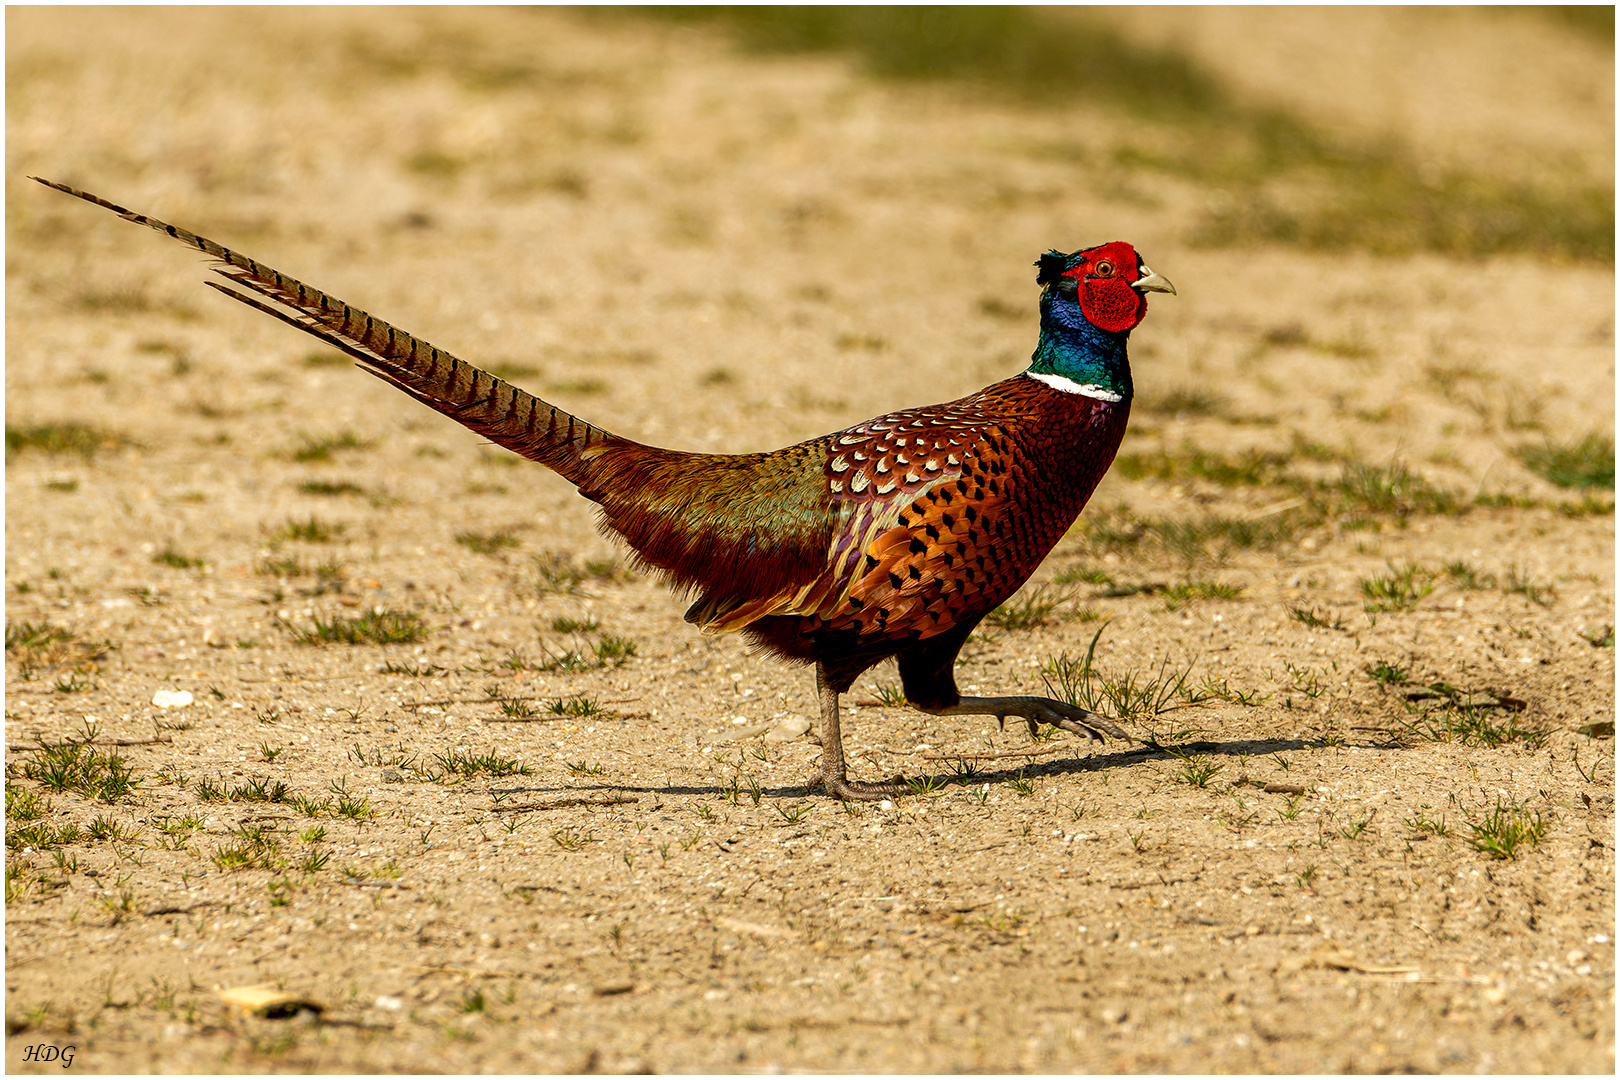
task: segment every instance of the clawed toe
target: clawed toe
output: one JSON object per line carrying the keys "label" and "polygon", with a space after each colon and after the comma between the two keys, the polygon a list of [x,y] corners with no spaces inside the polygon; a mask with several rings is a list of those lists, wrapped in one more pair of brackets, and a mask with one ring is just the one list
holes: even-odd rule
{"label": "clawed toe", "polygon": [[1129,739],[1128,735],[1115,724],[1082,707],[1051,699],[1034,697],[965,697],[949,708],[924,710],[938,715],[988,714],[996,716],[1000,722],[1010,715],[1023,718],[1029,726],[1032,737],[1038,736],[1041,724],[1049,725],[1083,736],[1093,741],[1105,741],[1107,737]]}
{"label": "clawed toe", "polygon": [[1105,742],[1107,736],[1124,739],[1129,737],[1119,727],[1092,714],[1087,714],[1085,722],[1063,717],[1050,721],[1054,726],[1078,735],[1082,735],[1095,742]]}
{"label": "clawed toe", "polygon": [[910,792],[910,787],[897,783],[867,784],[853,783],[841,777],[829,781],[824,777],[817,781],[829,796],[842,801],[878,801]]}

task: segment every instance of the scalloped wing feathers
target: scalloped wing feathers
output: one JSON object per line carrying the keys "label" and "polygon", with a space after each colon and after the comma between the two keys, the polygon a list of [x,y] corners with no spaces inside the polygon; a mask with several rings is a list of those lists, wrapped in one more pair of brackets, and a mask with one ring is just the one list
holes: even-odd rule
{"label": "scalloped wing feathers", "polygon": [[939,635],[994,608],[1019,588],[1077,515],[1114,456],[1129,408],[1060,393],[1021,375],[956,402],[888,414],[809,445],[825,448],[824,482],[832,527],[817,575],[767,595],[741,596],[729,603],[712,590],[686,614],[708,634],[740,630],[770,616],[798,616],[808,633],[829,632],[920,640]]}

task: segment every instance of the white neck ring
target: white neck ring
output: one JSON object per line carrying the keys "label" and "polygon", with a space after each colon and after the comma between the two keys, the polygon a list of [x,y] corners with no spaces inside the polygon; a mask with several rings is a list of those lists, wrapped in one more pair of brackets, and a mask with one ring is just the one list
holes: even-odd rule
{"label": "white neck ring", "polygon": [[1081,384],[1060,375],[1039,372],[1027,371],[1022,374],[1040,381],[1063,393],[1074,394],[1116,404],[1122,400],[1122,395],[1112,392],[1101,386],[1093,384]]}

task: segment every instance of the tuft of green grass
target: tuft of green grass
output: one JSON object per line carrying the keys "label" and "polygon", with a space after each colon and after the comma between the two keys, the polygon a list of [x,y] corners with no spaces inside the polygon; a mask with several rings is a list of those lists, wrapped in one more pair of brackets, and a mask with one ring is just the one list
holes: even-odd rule
{"label": "tuft of green grass", "polygon": [[54,456],[76,454],[88,460],[102,450],[116,450],[133,443],[125,436],[88,425],[70,423],[32,426],[5,425],[5,442],[7,459],[14,453],[36,452]]}
{"label": "tuft of green grass", "polygon": [[245,783],[224,789],[223,798],[229,801],[281,803],[289,800],[291,792],[287,784],[280,781],[272,781],[267,777],[250,777]]}
{"label": "tuft of green grass", "polygon": [[1363,580],[1360,584],[1365,609],[1370,612],[1410,611],[1435,589],[1434,576],[1422,567],[1411,563],[1406,563],[1399,567],[1389,564],[1387,573]]}
{"label": "tuft of green grass", "polygon": [[513,532],[504,530],[487,533],[478,533],[468,532],[456,534],[454,538],[456,543],[460,544],[479,554],[486,555],[494,555],[501,551],[521,546],[521,542]]}
{"label": "tuft of green grass", "polygon": [[1328,488],[1332,512],[1385,514],[1403,517],[1415,513],[1444,514],[1454,513],[1461,504],[1455,495],[1430,484],[1419,474],[1413,472],[1399,460],[1380,466],[1358,461],[1344,462],[1338,483]]}
{"label": "tuft of green grass", "polygon": [[317,798],[298,794],[289,794],[285,801],[287,805],[307,817],[315,817],[330,811],[332,807],[332,799],[328,797]]}
{"label": "tuft of green grass", "polygon": [[1496,579],[1491,575],[1483,571],[1464,560],[1456,560],[1446,564],[1444,568],[1446,574],[1458,588],[1472,591],[1492,589],[1496,586]]}
{"label": "tuft of green grass", "polygon": [[492,749],[483,753],[476,753],[455,749],[443,754],[435,754],[435,760],[445,774],[467,778],[482,776],[498,777],[510,775],[532,775],[532,768],[513,759],[504,758]]}
{"label": "tuft of green grass", "polygon": [[566,826],[553,832],[552,838],[560,847],[570,851],[577,850],[587,843],[596,842],[591,830],[578,830],[571,826]]}
{"label": "tuft of green grass", "polygon": [[532,557],[533,581],[536,592],[542,595],[553,592],[564,594],[571,593],[585,579],[585,574],[572,566],[567,557],[551,552],[542,552]]}
{"label": "tuft of green grass", "polygon": [[1044,624],[1058,607],[1072,599],[1073,592],[1043,584],[1030,589],[1022,590],[987,615],[985,620],[1004,630],[1015,631],[1030,629]]}
{"label": "tuft of green grass", "polygon": [[37,820],[47,815],[52,808],[52,804],[42,798],[38,794],[7,780],[5,784],[5,819],[9,822],[25,823]]}
{"label": "tuft of green grass", "polygon": [[1005,783],[1008,789],[1024,797],[1034,796],[1035,788],[1033,780],[1026,778],[1021,770],[1017,777],[1009,779]]}
{"label": "tuft of green grass", "polygon": [[39,783],[49,791],[72,792],[111,804],[132,794],[141,782],[133,777],[133,766],[117,752],[99,750],[91,744],[98,733],[94,727],[87,726],[82,737],[47,745],[22,766],[22,775]]}
{"label": "tuft of green grass", "polygon": [[1494,748],[1520,741],[1532,750],[1544,746],[1553,733],[1551,728],[1526,722],[1526,703],[1489,689],[1469,690],[1443,682],[1435,682],[1406,694],[1406,710],[1412,718],[1405,722],[1408,734],[1438,742],[1450,742]]}
{"label": "tuft of green grass", "polygon": [[189,556],[177,551],[171,544],[152,556],[152,563],[159,565],[163,565],[179,569],[197,569],[205,566],[205,560],[199,557]]}
{"label": "tuft of green grass", "polygon": [[308,572],[301,560],[293,556],[271,557],[260,560],[255,567],[255,572],[261,575],[288,578],[302,576]]}
{"label": "tuft of green grass", "polygon": [[93,684],[89,678],[76,672],[71,672],[60,677],[54,682],[53,687],[57,692],[66,694],[82,692],[89,689]]}
{"label": "tuft of green grass", "polygon": [[510,361],[500,361],[485,366],[488,372],[503,380],[510,382],[515,382],[535,377],[541,374],[541,370],[536,366],[522,362]]}
{"label": "tuft of green grass", "polygon": [[1529,601],[1543,607],[1550,606],[1555,598],[1555,590],[1552,585],[1538,582],[1529,574],[1528,570],[1515,566],[1510,566],[1502,584],[1502,591],[1507,594],[1521,594]]}
{"label": "tuft of green grass", "polygon": [[284,627],[297,643],[311,645],[338,643],[354,645],[365,644],[381,645],[411,643],[423,640],[430,630],[416,613],[377,608],[355,617],[335,616],[328,619],[315,615],[309,627],[300,627],[284,622]]}
{"label": "tuft of green grass", "polygon": [[421,678],[427,678],[447,674],[447,669],[428,664],[398,663],[391,660],[384,662],[378,670],[382,673],[399,674]]}
{"label": "tuft of green grass", "polygon": [[358,821],[374,817],[375,811],[370,807],[368,798],[346,795],[338,795],[335,812],[340,816]]}
{"label": "tuft of green grass", "polygon": [[226,872],[234,872],[246,870],[258,866],[268,867],[269,854],[253,844],[244,842],[235,844],[216,846],[212,860],[219,869]]}
{"label": "tuft of green grass", "polygon": [[1409,675],[1408,670],[1383,660],[1378,660],[1366,666],[1364,670],[1375,682],[1384,687],[1394,684],[1408,681]]}
{"label": "tuft of green grass", "polygon": [[1200,788],[1205,788],[1209,783],[1223,768],[1221,764],[1211,761],[1207,755],[1199,754],[1188,754],[1167,746],[1159,747],[1180,762],[1181,767],[1177,775],[1181,782]]}
{"label": "tuft of green grass", "polygon": [[315,874],[325,869],[331,858],[331,851],[322,852],[310,851],[304,854],[293,866],[303,874]]}
{"label": "tuft of green grass", "polygon": [[517,698],[498,698],[500,711],[505,716],[515,719],[528,719],[539,715],[538,711],[525,700]]}
{"label": "tuft of green grass", "polygon": [[1528,445],[1517,448],[1515,453],[1528,469],[1559,487],[1572,488],[1614,488],[1615,452],[1613,437],[1594,433],[1568,443],[1556,443],[1549,441],[1543,446]]}
{"label": "tuft of green grass", "polygon": [[46,823],[42,822],[12,830],[6,834],[6,846],[8,850],[19,851],[25,848],[46,851],[77,843],[82,839],[81,829],[71,823],[55,828]]}
{"label": "tuft of green grass", "polygon": [[1449,836],[1452,830],[1443,814],[1436,818],[1420,811],[1411,817],[1403,819],[1403,824],[1415,832],[1427,832],[1439,837]]}
{"label": "tuft of green grass", "polygon": [[1521,804],[1504,803],[1499,797],[1496,803],[1482,820],[1466,822],[1471,835],[1469,839],[1474,848],[1494,859],[1511,859],[1517,857],[1520,849],[1538,845],[1546,834],[1549,824],[1538,811],[1529,811]]}
{"label": "tuft of green grass", "polygon": [[364,495],[364,488],[357,484],[347,481],[330,481],[311,479],[303,481],[299,484],[299,490],[302,494],[322,496]]}
{"label": "tuft of green grass", "polygon": [[552,715],[582,717],[602,714],[603,710],[596,699],[582,695],[575,695],[570,697],[554,699],[545,706],[545,712]]}
{"label": "tuft of green grass", "polygon": [[1292,619],[1312,628],[1321,629],[1343,630],[1343,620],[1334,615],[1332,623],[1317,614],[1314,605],[1309,609],[1299,606],[1295,606],[1289,609],[1289,614]]}
{"label": "tuft of green grass", "polygon": [[329,543],[346,531],[346,525],[342,523],[330,523],[311,515],[304,521],[289,519],[271,535],[271,541],[295,541],[313,543]]}
{"label": "tuft of green grass", "polygon": [[1049,695],[1074,705],[1124,720],[1157,715],[1167,710],[1178,697],[1190,701],[1196,693],[1188,684],[1192,664],[1183,669],[1171,669],[1168,656],[1162,659],[1156,671],[1147,669],[1127,671],[1118,675],[1105,675],[1094,668],[1092,660],[1105,626],[1098,629],[1083,658],[1072,657],[1066,651],[1048,659],[1041,669],[1041,676]]}
{"label": "tuft of green grass", "polygon": [[877,699],[886,707],[903,707],[908,703],[903,690],[891,684],[876,684],[873,689]]}
{"label": "tuft of green grass", "polygon": [[629,573],[620,567],[617,559],[611,558],[596,560],[585,560],[584,567],[586,574],[595,578],[607,580],[630,577]]}
{"label": "tuft of green grass", "polygon": [[7,623],[5,634],[5,651],[35,652],[47,649],[54,644],[70,642],[77,636],[74,632],[53,625],[47,621],[35,622],[24,621],[16,624]]}
{"label": "tuft of green grass", "polygon": [[334,451],[371,449],[376,441],[364,439],[351,430],[346,429],[336,435],[313,435],[301,432],[301,443],[290,451],[289,456],[295,462],[305,463],[331,460]]}
{"label": "tuft of green grass", "polygon": [[1189,694],[1189,698],[1222,700],[1247,706],[1256,706],[1268,699],[1272,695],[1262,693],[1258,690],[1233,690],[1225,679],[1206,674],[1197,690]]}
{"label": "tuft of green grass", "polygon": [[1071,566],[1059,571],[1054,577],[1054,582],[1060,585],[1064,584],[1081,583],[1099,585],[1114,585],[1114,579],[1106,572],[1082,566]]}
{"label": "tuft of green grass", "polygon": [[1611,499],[1601,499],[1589,495],[1574,503],[1562,502],[1555,504],[1556,509],[1565,516],[1576,518],[1601,516],[1605,517],[1613,515],[1615,510],[1615,502]]}
{"label": "tuft of green grass", "polygon": [[610,634],[603,634],[593,648],[599,665],[604,666],[608,665],[621,666],[630,658],[636,655],[638,645],[633,640]]}
{"label": "tuft of green grass", "polygon": [[570,617],[558,617],[551,622],[551,629],[555,632],[564,634],[577,633],[590,633],[600,629],[600,622],[593,616],[588,616],[581,620]]}
{"label": "tuft of green grass", "polygon": [[[942,789],[946,779],[938,774],[925,777],[901,778],[911,793],[919,796],[931,794]],[[790,823],[799,823],[803,818],[803,814],[790,815],[777,806],[778,812]]]}
{"label": "tuft of green grass", "polygon": [[1223,581],[1189,581],[1167,586],[1163,591],[1166,601],[1166,610],[1176,610],[1190,601],[1199,600],[1221,600],[1234,599],[1244,591],[1244,586],[1231,584]]}

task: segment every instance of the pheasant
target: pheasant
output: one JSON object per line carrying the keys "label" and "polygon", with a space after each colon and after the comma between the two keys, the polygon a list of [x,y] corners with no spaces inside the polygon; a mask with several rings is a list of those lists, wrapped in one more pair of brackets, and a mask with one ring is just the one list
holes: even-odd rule
{"label": "pheasant", "polygon": [[1067,703],[1033,696],[962,697],[954,680],[954,660],[976,624],[1018,590],[1081,511],[1116,454],[1126,428],[1132,393],[1126,339],[1146,314],[1148,292],[1176,293],[1126,242],[1112,242],[1071,254],[1050,250],[1038,259],[1040,338],[1028,370],[956,401],[892,412],[835,433],[768,453],[725,455],[681,452],[652,447],[609,433],[384,322],[211,240],[65,185],[33,179],[169,235],[211,257],[215,271],[256,297],[208,281],[227,296],[294,326],[355,358],[364,369],[491,441],[557,471],[599,506],[600,527],[627,542],[639,564],[697,598],[684,617],[707,634],[739,631],[782,659],[815,666],[822,755],[819,783],[834,799],[871,800],[905,792],[901,783],[861,784],[848,780],[840,735],[839,699],[859,675],[881,661],[895,657],[907,703],[928,714],[1013,716],[1101,740],[1126,734],[1104,717]]}

